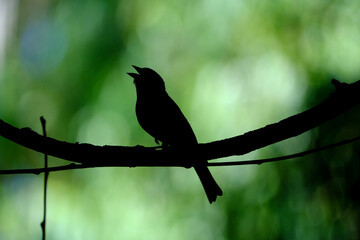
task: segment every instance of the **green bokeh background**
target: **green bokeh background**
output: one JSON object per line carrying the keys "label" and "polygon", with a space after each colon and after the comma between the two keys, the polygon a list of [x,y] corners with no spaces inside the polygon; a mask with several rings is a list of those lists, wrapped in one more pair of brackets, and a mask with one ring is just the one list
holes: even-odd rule
{"label": "green bokeh background", "polygon": [[[334,1],[195,0],[101,1],[97,0],[29,1],[0,0],[0,119],[19,127],[29,127],[41,133],[40,115],[46,118],[48,135],[59,140],[100,144],[153,146],[155,141],[138,126],[134,110],[136,98],[134,85],[126,72],[133,71],[131,65],[152,67],[164,77],[169,93],[182,109],[201,143],[235,136],[277,121],[307,109],[324,99],[334,90],[330,83],[332,77],[348,83],[360,80],[360,2],[356,0]],[[193,170],[177,168],[106,168],[51,173],[49,177],[47,235],[48,239],[197,239],[359,239],[359,142],[304,158],[255,166],[219,167],[210,169],[225,194],[210,206]],[[0,179],[0,239],[41,239],[43,175],[2,175]],[[360,108],[357,107],[340,117],[312,131],[241,157],[233,157],[226,160],[253,159],[289,154],[359,135]],[[19,146],[0,137],[0,169],[34,168],[43,166],[43,155]],[[66,164],[66,161],[50,158],[50,166]]]}

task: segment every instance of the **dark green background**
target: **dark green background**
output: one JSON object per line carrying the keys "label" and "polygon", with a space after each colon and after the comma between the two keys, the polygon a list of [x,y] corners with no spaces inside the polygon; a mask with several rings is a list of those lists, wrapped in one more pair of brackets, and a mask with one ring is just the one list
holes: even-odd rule
{"label": "dark green background", "polygon": [[[330,83],[331,77],[350,83],[360,79],[360,2],[356,0],[341,1],[235,0],[215,0],[81,1],[22,1],[0,0],[0,118],[16,127],[29,127],[41,133],[40,115],[46,118],[48,135],[59,140],[100,144],[153,146],[155,141],[138,126],[134,110],[136,98],[134,84],[126,72],[133,71],[131,65],[152,67],[165,79],[169,93],[182,109],[201,143],[235,136],[277,121],[307,109],[324,99],[334,90]],[[180,239],[217,239],[359,239],[359,226],[359,144],[355,143],[305,158],[255,166],[219,167],[210,169],[225,194],[210,206],[193,170],[177,168],[117,168],[65,171],[50,174],[48,190],[48,214],[47,229],[48,239]],[[0,175],[0,239],[40,239],[42,214],[42,175]],[[360,114],[358,106],[346,114],[312,131],[247,155],[225,160],[253,159],[289,154],[359,135]],[[43,167],[43,155],[21,147],[0,137],[0,169]],[[50,165],[68,164],[62,160],[50,158]]]}

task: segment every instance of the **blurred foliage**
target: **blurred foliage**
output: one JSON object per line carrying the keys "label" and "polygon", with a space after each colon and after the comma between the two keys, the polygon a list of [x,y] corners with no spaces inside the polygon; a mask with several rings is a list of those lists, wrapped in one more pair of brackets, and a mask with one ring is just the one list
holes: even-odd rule
{"label": "blurred foliage", "polygon": [[[192,125],[201,143],[234,136],[279,120],[307,109],[325,98],[334,90],[330,83],[331,77],[350,83],[360,78],[360,2],[356,0],[336,1],[321,1],[197,0],[101,1],[97,0],[29,1],[0,0],[0,118],[18,127],[30,127],[41,133],[40,116],[44,116],[48,122],[47,134],[57,139],[73,142],[78,141],[101,145],[154,145],[153,140],[138,125],[134,111],[136,97],[134,86],[126,72],[132,71],[131,64],[152,67],[164,77],[169,93],[180,106]],[[225,194],[210,206],[194,171],[174,168],[97,169],[60,172],[49,174],[47,239],[311,239],[359,239],[359,142],[301,159],[258,166],[224,167],[211,168]],[[40,223],[42,219],[42,176],[25,175],[0,176],[0,239],[39,239],[41,234]],[[261,158],[293,153],[359,135],[359,107],[312,131],[247,155],[239,159]],[[0,169],[41,167],[43,163],[42,155],[0,138]],[[62,160],[50,158],[50,165],[65,164]]]}

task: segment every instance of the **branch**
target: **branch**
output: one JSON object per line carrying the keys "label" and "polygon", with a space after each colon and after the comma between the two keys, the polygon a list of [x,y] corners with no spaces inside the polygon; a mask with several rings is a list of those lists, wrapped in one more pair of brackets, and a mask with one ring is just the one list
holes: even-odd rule
{"label": "branch", "polygon": [[89,166],[121,166],[125,167],[148,166],[170,166],[189,167],[193,166],[196,162],[191,160],[202,159],[209,160],[236,155],[242,155],[286,139],[296,136],[320,125],[340,115],[360,103],[360,81],[350,84],[341,83],[335,80],[331,81],[336,88],[336,92],[332,93],[329,98],[316,106],[308,110],[278,122],[233,138],[192,146],[174,147],[170,147],[159,150],[159,148],[137,146],[133,147],[121,146],[97,146],[89,144],[71,143],[61,141],[48,137],[44,137],[40,135],[28,128],[19,129],[1,120],[0,121],[0,135],[12,141],[25,147],[48,155],[78,163],[83,163]]}
{"label": "branch", "polygon": [[322,124],[342,114],[360,103],[360,80],[352,84],[341,83],[334,79],[333,78],[332,82],[336,89],[336,92],[331,94],[330,97],[316,106],[296,115],[292,116],[277,123],[271,124],[259,129],[243,134],[243,135],[227,139],[206,144],[207,153],[206,159],[212,159],[222,157],[226,157],[234,155],[242,155],[289,138],[297,136]]}
{"label": "branch", "polygon": [[297,153],[284,156],[252,160],[235,161],[221,162],[216,162],[208,163],[208,166],[220,166],[251,165],[259,165],[265,163],[274,162],[292,159],[306,156],[315,153],[331,149],[358,141],[360,140],[360,136],[357,136],[357,137],[350,139],[345,140],[332,144],[321,147],[316,148],[309,150]]}
{"label": "branch", "polygon": [[[236,161],[232,161],[222,162],[224,161],[208,163],[207,166],[227,166],[250,165],[259,165],[265,163],[280,161],[292,159],[323,151],[355,142],[360,140],[360,136],[350,139],[345,140],[332,144],[293,154],[284,156],[263,159],[249,160]],[[37,175],[43,172],[51,172],[69,170],[76,169],[80,169],[100,167],[113,167],[115,166],[97,165],[78,164],[72,163],[71,164],[60,166],[44,168],[20,169],[0,170],[0,175],[13,174],[35,174]]]}

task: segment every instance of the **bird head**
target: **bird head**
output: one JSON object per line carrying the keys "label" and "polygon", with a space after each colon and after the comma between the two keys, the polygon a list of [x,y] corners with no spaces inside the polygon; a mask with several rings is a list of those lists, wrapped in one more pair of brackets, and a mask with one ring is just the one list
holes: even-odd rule
{"label": "bird head", "polygon": [[137,72],[138,73],[126,73],[129,75],[134,79],[134,83],[136,87],[138,90],[151,91],[165,91],[165,84],[163,80],[159,74],[152,69],[148,68],[144,68],[138,67],[133,65],[133,66]]}

